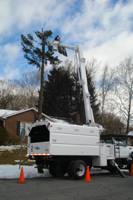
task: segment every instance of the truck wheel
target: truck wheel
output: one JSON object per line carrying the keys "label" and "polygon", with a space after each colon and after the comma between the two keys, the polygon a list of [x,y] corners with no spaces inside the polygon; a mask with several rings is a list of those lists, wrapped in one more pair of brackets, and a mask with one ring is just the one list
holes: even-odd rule
{"label": "truck wheel", "polygon": [[124,164],[123,164],[122,160],[118,160],[120,161],[116,162],[118,165],[120,169],[124,168]]}
{"label": "truck wheel", "polygon": [[43,174],[44,173],[43,168],[43,167],[38,165],[37,167],[38,173]]}
{"label": "truck wheel", "polygon": [[69,177],[73,178],[74,176],[74,168],[73,170],[75,161],[73,161],[69,163],[68,169],[68,173]]}
{"label": "truck wheel", "polygon": [[49,170],[50,174],[54,177],[63,177],[65,173],[61,164],[62,163],[56,162],[52,162],[51,164],[50,162]]}
{"label": "truck wheel", "polygon": [[44,164],[44,159],[40,156],[36,156],[35,159],[37,167],[38,173],[45,173],[43,172]]}
{"label": "truck wheel", "polygon": [[86,163],[84,161],[80,160],[75,160],[77,161],[72,161],[70,164],[68,173],[70,177],[72,177],[76,179],[81,179],[85,177],[86,171]]}

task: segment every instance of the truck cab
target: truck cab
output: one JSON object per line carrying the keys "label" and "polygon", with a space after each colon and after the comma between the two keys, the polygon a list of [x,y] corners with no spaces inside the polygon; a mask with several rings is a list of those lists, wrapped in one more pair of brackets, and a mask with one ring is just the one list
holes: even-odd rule
{"label": "truck cab", "polygon": [[127,138],[127,136],[125,135],[101,135],[101,141],[106,143],[107,144],[113,144],[114,146],[114,150],[115,160],[118,165],[121,168],[125,168],[123,167],[127,168],[129,164],[130,160],[133,160],[133,146],[128,145]]}

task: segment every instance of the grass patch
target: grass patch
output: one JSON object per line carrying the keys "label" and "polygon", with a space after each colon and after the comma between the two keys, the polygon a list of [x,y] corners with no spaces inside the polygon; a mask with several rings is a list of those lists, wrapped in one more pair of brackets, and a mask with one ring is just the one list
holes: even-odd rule
{"label": "grass patch", "polygon": [[26,148],[23,148],[22,151],[20,149],[16,149],[11,151],[6,151],[0,152],[0,164],[11,164],[15,165],[13,164],[18,164],[20,159],[22,160],[22,164],[29,165],[31,165],[31,162],[26,158],[27,150]]}

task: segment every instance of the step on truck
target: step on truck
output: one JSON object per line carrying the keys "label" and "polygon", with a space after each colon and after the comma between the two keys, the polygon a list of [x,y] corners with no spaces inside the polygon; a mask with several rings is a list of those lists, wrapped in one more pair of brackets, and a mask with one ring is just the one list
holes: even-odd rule
{"label": "step on truck", "polygon": [[43,173],[43,169],[47,168],[52,176],[58,177],[62,177],[67,173],[71,177],[78,179],[84,178],[86,171],[86,166],[92,167],[99,167],[108,169],[111,173],[118,173],[122,176],[124,176],[115,162],[114,151],[114,145],[112,144],[100,143],[100,135],[103,128],[99,125],[95,123],[93,113],[90,102],[90,95],[88,89],[87,81],[85,64],[85,60],[82,56],[79,47],[68,46],[66,45],[61,45],[59,40],[52,43],[58,50],[58,45],[63,46],[63,48],[72,50],[75,53],[76,67],[80,85],[81,84],[83,92],[84,105],[86,121],[86,124],[82,125],[71,124],[60,120],[56,121],[52,120],[36,121],[32,126],[28,138],[28,154],[30,159],[35,159],[37,167],[39,173]]}
{"label": "step on truck", "polygon": [[109,144],[113,144],[114,146],[114,151],[115,161],[118,165],[121,168],[125,168],[129,169],[130,167],[131,162],[132,164],[133,158],[133,146],[129,145],[127,139],[128,141],[127,135],[113,135],[109,134],[103,135],[102,133],[101,137],[101,141],[103,141],[105,143]]}

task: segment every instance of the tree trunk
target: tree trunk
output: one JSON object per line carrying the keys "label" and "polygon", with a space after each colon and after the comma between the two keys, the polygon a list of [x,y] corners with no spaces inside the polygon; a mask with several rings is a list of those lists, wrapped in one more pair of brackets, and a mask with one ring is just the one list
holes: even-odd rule
{"label": "tree trunk", "polygon": [[102,95],[102,99],[101,112],[102,117],[101,120],[103,126],[104,123],[104,108],[105,102],[105,98],[104,91]]}
{"label": "tree trunk", "polygon": [[39,98],[38,113],[39,114],[38,119],[39,121],[41,118],[42,110],[43,100],[43,96],[44,82],[44,72],[45,58],[45,43],[44,32],[42,31],[43,36],[42,37],[42,59],[40,75],[41,79],[40,77],[40,87]]}
{"label": "tree trunk", "polygon": [[128,134],[129,130],[130,121],[131,109],[131,104],[132,98],[132,94],[129,93],[129,101],[128,110],[127,123],[126,130],[126,134]]}

